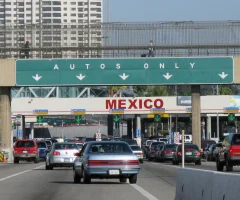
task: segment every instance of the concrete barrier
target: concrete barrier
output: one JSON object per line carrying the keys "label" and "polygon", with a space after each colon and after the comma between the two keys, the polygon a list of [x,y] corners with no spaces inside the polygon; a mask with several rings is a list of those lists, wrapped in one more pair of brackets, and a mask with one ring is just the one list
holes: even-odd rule
{"label": "concrete barrier", "polygon": [[234,174],[214,172],[215,171],[210,171],[190,169],[184,168],[186,169],[179,169],[177,179],[175,200],[232,200],[240,200],[240,175]]}
{"label": "concrete barrier", "polygon": [[213,173],[209,171],[197,170],[191,169],[187,169],[183,168],[185,169],[179,169],[178,173],[176,191],[176,195],[175,200],[211,200],[212,191],[209,186],[210,184],[210,187],[213,183]]}

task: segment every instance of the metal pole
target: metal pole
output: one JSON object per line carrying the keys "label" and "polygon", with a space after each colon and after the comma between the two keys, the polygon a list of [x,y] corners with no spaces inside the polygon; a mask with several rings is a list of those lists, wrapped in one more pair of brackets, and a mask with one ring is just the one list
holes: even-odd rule
{"label": "metal pole", "polygon": [[132,139],[134,139],[133,126],[133,117],[132,120]]}
{"label": "metal pole", "polygon": [[219,114],[217,112],[217,140],[219,140]]}
{"label": "metal pole", "polygon": [[185,133],[184,132],[186,131],[182,130],[182,168],[186,167],[185,166],[185,156],[184,153],[185,155],[184,146],[184,137]]}
{"label": "metal pole", "polygon": [[62,121],[62,140],[63,138],[63,119]]}
{"label": "metal pole", "polygon": [[123,121],[122,123],[122,138],[123,136]]}

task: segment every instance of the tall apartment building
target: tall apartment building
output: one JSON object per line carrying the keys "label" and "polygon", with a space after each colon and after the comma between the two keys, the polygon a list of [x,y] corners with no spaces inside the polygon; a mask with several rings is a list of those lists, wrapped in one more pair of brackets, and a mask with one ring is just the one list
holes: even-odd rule
{"label": "tall apartment building", "polygon": [[103,0],[0,0],[0,47],[22,47],[25,41],[29,41],[32,47],[62,47],[93,46],[95,47],[101,45],[102,36],[101,25],[97,26],[92,24],[100,24],[103,18],[102,15]]}

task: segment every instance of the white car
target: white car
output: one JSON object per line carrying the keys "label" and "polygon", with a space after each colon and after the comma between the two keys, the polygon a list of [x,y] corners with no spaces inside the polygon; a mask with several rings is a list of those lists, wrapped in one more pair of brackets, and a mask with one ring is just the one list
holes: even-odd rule
{"label": "white car", "polygon": [[140,163],[143,163],[143,152],[140,146],[136,145],[130,145],[131,148],[134,154],[137,155],[138,158]]}

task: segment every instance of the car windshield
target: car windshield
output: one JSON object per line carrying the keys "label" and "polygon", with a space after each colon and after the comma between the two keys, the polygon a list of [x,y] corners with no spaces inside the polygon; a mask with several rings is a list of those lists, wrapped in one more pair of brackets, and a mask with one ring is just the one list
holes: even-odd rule
{"label": "car windshield", "polygon": [[22,147],[31,148],[35,146],[33,141],[18,141],[15,146],[18,147]]}
{"label": "car windshield", "polygon": [[88,153],[117,153],[132,154],[132,151],[130,147],[129,146],[129,145],[122,143],[93,143],[95,144],[91,144],[91,147],[90,145]]}
{"label": "car windshield", "polygon": [[83,145],[84,144],[76,144],[78,149],[82,149]]}
{"label": "car windshield", "polygon": [[55,149],[58,150],[75,149],[78,149],[76,144],[66,143],[65,144],[63,143],[59,144],[55,144]]}
{"label": "car windshield", "polygon": [[233,136],[232,144],[235,145],[240,145],[240,134],[237,134]]}
{"label": "car windshield", "polygon": [[45,141],[47,144],[47,146],[51,146],[52,145],[50,141]]}
{"label": "car windshield", "polygon": [[38,148],[46,148],[47,146],[45,142],[38,142],[37,145]]}
{"label": "car windshield", "polygon": [[136,146],[138,145],[134,146],[130,146],[133,151],[141,151],[141,150],[140,146]]}

